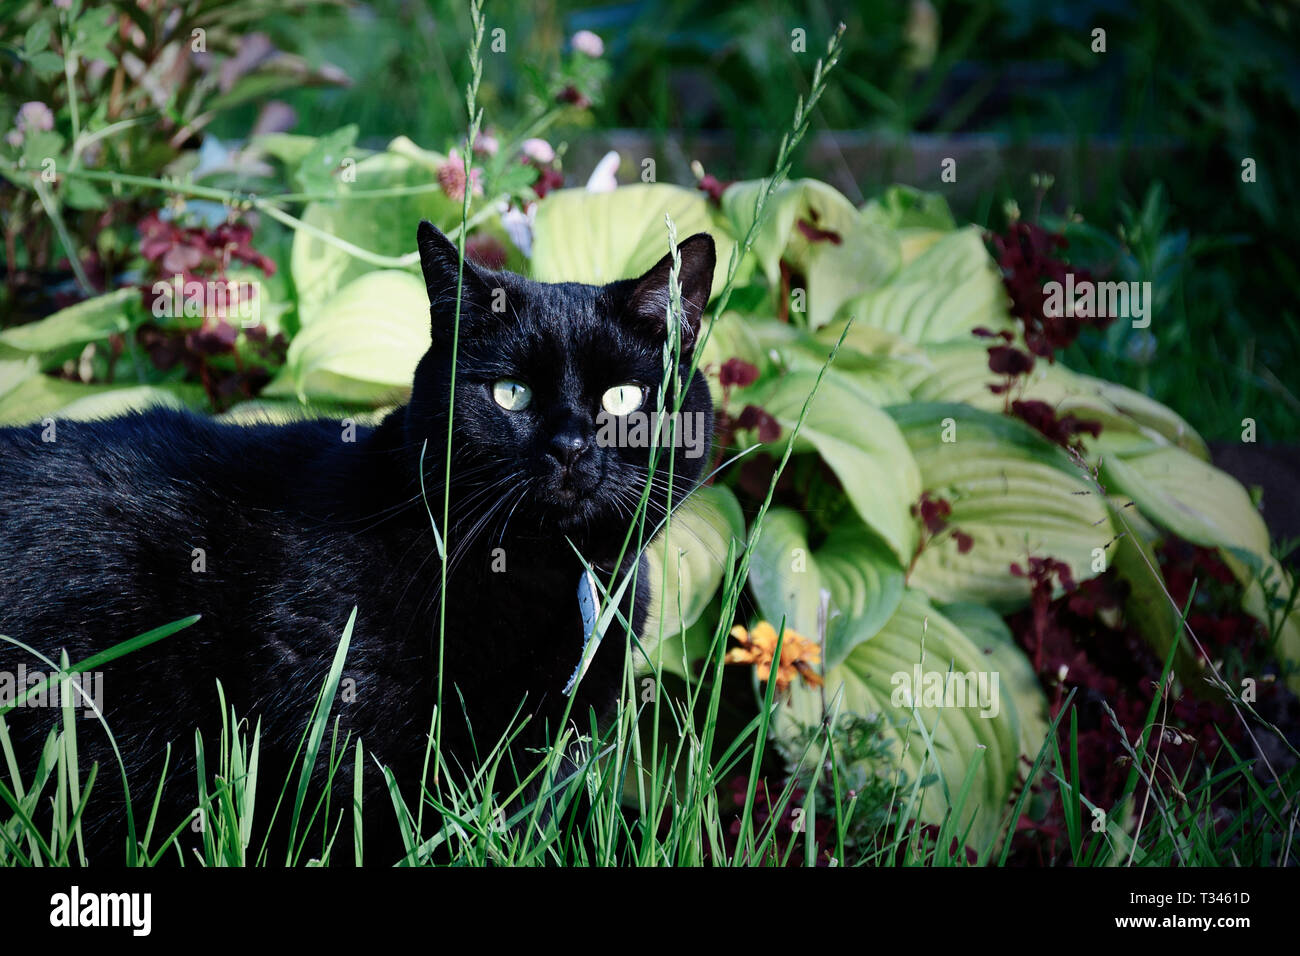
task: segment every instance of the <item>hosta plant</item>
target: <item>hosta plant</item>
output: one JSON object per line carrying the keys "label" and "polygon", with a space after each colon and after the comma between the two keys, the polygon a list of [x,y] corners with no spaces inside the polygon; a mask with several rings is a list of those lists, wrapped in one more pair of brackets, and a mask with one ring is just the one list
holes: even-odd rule
{"label": "hosta plant", "polygon": [[[535,189],[528,206],[471,196],[470,255],[547,280],[602,282],[647,270],[667,249],[666,219],[683,235],[709,230],[718,242],[719,294],[698,360],[712,381],[718,419],[713,481],[685,502],[650,550],[662,593],[639,649],[644,667],[690,678],[700,660],[716,660],[730,639],[735,677],[752,680],[760,702],[772,693],[775,743],[793,749],[817,727],[855,718],[875,726],[884,745],[826,757],[887,766],[891,784],[928,821],[979,853],[992,853],[1031,763],[1043,752],[1052,714],[1039,670],[1007,623],[1102,576],[1123,583],[1115,611],[1160,661],[1171,655],[1182,695],[1242,704],[1171,598],[1155,553],[1168,538],[1211,551],[1236,579],[1242,607],[1266,632],[1276,677],[1300,692],[1300,621],[1291,580],[1271,550],[1268,532],[1247,490],[1210,463],[1204,442],[1180,415],[1135,391],[1069,370],[1055,356],[1079,331],[1042,311],[1042,283],[1065,268],[1056,242],[1034,224],[1016,222],[999,238],[955,222],[942,198],[899,187],[857,208],[829,185],[809,180],[785,181],[758,205],[765,181],[720,184],[708,177],[700,190],[645,182],[609,190]],[[271,288],[276,333],[291,333],[282,363],[268,369],[265,386],[225,412],[236,421],[291,417],[317,411],[360,418],[400,403],[428,335],[426,295],[411,258],[415,223],[425,217],[450,233],[460,225],[462,193],[434,188],[451,158],[400,140],[357,164],[354,184],[306,204],[282,269],[287,281]],[[109,414],[157,402],[211,409],[207,395],[187,382],[83,383],[58,372],[92,342],[138,357],[146,318],[138,291],[121,289],[0,335],[0,422]],[[744,570],[749,599],[737,613],[717,598],[725,578]],[[302,160],[314,144],[280,142],[285,161]],[[784,654],[753,639],[778,634]]]}

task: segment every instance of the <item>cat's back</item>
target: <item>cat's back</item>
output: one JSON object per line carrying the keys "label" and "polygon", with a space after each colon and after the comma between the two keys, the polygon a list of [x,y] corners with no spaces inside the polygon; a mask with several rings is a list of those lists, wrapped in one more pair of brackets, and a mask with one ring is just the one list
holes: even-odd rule
{"label": "cat's back", "polygon": [[253,485],[277,474],[283,476],[287,466],[306,464],[326,446],[328,422],[311,420],[283,426],[267,425],[239,426],[220,423],[210,418],[183,411],[157,409],[109,419],[84,422],[69,421],[0,428],[0,511],[23,512],[60,489],[74,493],[81,501],[102,491],[119,500],[137,495],[154,499],[194,485],[220,492],[224,486]]}
{"label": "cat's back", "polygon": [[315,459],[329,447],[327,422],[309,421],[287,426],[231,426],[185,412],[156,410],[105,420],[0,428],[0,628],[36,627],[55,622],[92,624],[97,613],[133,618],[145,603],[169,604],[170,593],[196,584],[192,575],[222,542],[243,541],[250,560],[255,549],[252,532],[275,533],[275,516],[286,514],[292,494],[301,494]]}

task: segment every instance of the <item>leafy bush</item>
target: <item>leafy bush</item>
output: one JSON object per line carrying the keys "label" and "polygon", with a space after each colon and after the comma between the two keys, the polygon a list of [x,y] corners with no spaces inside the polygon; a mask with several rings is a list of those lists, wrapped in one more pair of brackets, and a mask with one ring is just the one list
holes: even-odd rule
{"label": "leafy bush", "polygon": [[[737,281],[706,332],[700,361],[713,386],[724,446],[715,480],[697,493],[653,546],[654,574],[668,583],[646,635],[669,638],[653,656],[686,677],[733,622],[719,620],[726,555],[749,546],[748,587],[758,619],[785,624],[783,641],[809,635],[820,649],[813,682],[796,671],[783,685],[772,733],[792,747],[825,721],[874,719],[901,780],[920,789],[921,820],[940,825],[954,806],[977,807],[961,836],[974,849],[992,846],[1004,811],[1048,733],[1049,707],[1039,675],[1003,619],[1102,577],[1123,582],[1120,614],[1160,660],[1171,651],[1185,690],[1199,699],[1239,698],[1240,688],[1225,686],[1170,602],[1154,549],[1173,536],[1214,552],[1242,589],[1242,607],[1266,625],[1285,681],[1300,690],[1300,617],[1291,611],[1294,585],[1270,551],[1268,533],[1244,488],[1209,464],[1202,440],[1176,413],[1126,388],[1070,371],[1052,358],[1076,336],[1022,306],[1058,246],[1036,226],[1020,224],[991,244],[1005,262],[1002,270],[979,231],[955,224],[941,198],[897,187],[858,208],[826,184],[805,180],[781,184],[746,250],[761,181],[737,182],[718,192],[642,183],[606,191],[548,190],[527,219],[472,196],[470,245],[542,280],[602,281],[643,271],[663,254],[665,216],[682,232],[712,231],[722,260],[738,255]],[[242,418],[286,418],[324,407],[337,414],[371,414],[401,401],[428,334],[424,289],[413,270],[411,225],[423,216],[450,232],[460,224],[460,198],[439,184],[439,172],[456,159],[399,140],[358,164],[356,181],[305,205],[288,257],[278,329],[297,329],[265,389],[227,413]],[[161,401],[201,408],[207,400],[185,383],[142,385],[73,382],[43,374],[89,342],[146,342],[149,323],[139,295],[117,291],[0,335],[7,383],[0,386],[0,422],[102,415]],[[941,692],[966,675],[997,675],[996,694],[982,706],[944,706]],[[761,528],[747,528],[792,433],[796,433],[789,465]],[[915,672],[940,675],[939,695],[898,693]],[[879,760],[882,748],[859,747],[844,760]],[[308,157],[320,143],[298,143],[295,152]]]}

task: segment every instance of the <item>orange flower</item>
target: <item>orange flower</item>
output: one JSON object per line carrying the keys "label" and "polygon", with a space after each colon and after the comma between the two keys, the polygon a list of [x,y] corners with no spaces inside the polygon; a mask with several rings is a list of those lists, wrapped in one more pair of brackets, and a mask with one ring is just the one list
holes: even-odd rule
{"label": "orange flower", "polygon": [[[787,627],[781,645],[781,658],[777,670],[776,685],[778,691],[785,691],[798,675],[810,686],[821,687],[823,682],[813,665],[820,663],[821,653],[819,645]],[[761,621],[750,630],[738,625],[732,629],[731,635],[740,646],[729,650],[725,659],[727,663],[747,663],[755,665],[759,679],[766,682],[769,678],[776,649],[778,635],[774,627],[766,621]]]}

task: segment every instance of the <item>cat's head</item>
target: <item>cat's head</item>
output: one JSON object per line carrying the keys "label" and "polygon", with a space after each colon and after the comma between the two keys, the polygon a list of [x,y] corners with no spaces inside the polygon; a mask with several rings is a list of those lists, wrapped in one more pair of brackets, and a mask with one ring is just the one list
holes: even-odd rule
{"label": "cat's head", "polygon": [[[459,334],[453,342],[459,257],[455,246],[430,223],[420,223],[418,245],[431,305],[432,345],[417,370],[406,426],[410,439],[429,442],[430,452],[445,445],[453,344],[456,352],[452,491],[471,527],[481,518],[490,535],[510,524],[546,533],[562,532],[578,542],[599,546],[622,536],[645,486],[654,444],[659,446],[647,526],[662,519],[668,497],[669,455],[673,454],[673,502],[680,501],[706,468],[712,434],[712,402],[702,373],[687,377],[716,266],[713,239],[697,233],[679,244],[681,301],[680,356],[667,389],[663,389],[671,259],[668,254],[644,275],[598,286],[575,283],[541,283],[507,272],[490,271],[465,261]],[[674,442],[669,438],[672,420],[655,415],[661,399],[671,412],[678,381],[684,394]]]}

